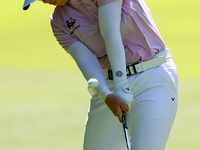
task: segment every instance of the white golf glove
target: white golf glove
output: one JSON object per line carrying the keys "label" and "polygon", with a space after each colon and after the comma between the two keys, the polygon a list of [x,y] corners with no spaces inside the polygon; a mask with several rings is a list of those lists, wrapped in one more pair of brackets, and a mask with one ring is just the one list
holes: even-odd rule
{"label": "white golf glove", "polygon": [[124,80],[118,83],[113,86],[114,91],[113,94],[114,94],[121,97],[129,107],[130,107],[130,106],[133,101],[133,95],[129,87],[128,82],[127,80]]}

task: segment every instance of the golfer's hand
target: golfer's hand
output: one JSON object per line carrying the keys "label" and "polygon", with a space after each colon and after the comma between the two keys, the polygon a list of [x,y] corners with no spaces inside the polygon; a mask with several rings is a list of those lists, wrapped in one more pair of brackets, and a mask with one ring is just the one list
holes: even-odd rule
{"label": "golfer's hand", "polygon": [[122,111],[124,111],[127,115],[128,117],[129,113],[129,108],[128,106],[123,99],[119,96],[112,94],[110,94],[106,96],[105,101],[106,104],[116,117],[118,117],[119,120],[122,124]]}
{"label": "golfer's hand", "polygon": [[130,107],[133,102],[133,95],[128,84],[128,82],[129,81],[125,80],[123,81],[122,81],[118,83],[113,85],[113,90],[114,90],[113,94],[120,96],[125,102],[129,107],[130,109]]}

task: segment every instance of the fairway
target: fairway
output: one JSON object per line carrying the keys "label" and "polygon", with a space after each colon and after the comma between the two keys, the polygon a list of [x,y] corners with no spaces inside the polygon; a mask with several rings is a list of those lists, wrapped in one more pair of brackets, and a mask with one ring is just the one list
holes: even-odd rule
{"label": "fairway", "polygon": [[[0,138],[1,143],[0,148],[2,150],[53,150],[57,149],[62,150],[80,150],[82,147],[82,141],[84,132],[84,128],[89,102],[88,100],[90,97],[86,90],[87,86],[82,77],[78,72],[58,71],[28,70],[0,69],[0,80],[1,84],[0,93],[1,102],[0,109],[0,117],[1,121],[0,128],[1,133]],[[194,80],[195,79],[189,80],[186,78],[181,78],[179,81],[179,90],[181,91],[179,95],[179,107],[177,116],[166,150],[198,150],[200,145],[198,141],[200,133],[200,121],[197,119],[200,113],[199,107],[200,103],[196,96],[199,96],[200,83],[200,79]],[[188,88],[188,85],[193,87],[195,88]]]}
{"label": "fairway", "polygon": [[[89,103],[89,96],[87,93],[87,86],[79,73],[72,73],[67,71],[63,72],[58,71],[26,70],[10,70],[0,69],[0,80],[1,84],[0,91],[0,96],[1,100],[0,104],[0,118],[1,122],[0,127],[1,134],[0,135],[0,150],[65,150],[69,149],[76,150],[81,149],[85,122]],[[68,80],[68,78],[73,79],[75,80]]]}
{"label": "fairway", "polygon": [[[0,90],[0,150],[81,150],[83,142],[84,129],[89,103],[90,96],[87,91],[87,83],[81,74],[72,58],[59,46],[50,28],[49,17],[54,8],[53,6],[45,5],[40,2],[36,2],[32,5],[30,10],[25,12],[22,10],[23,0],[11,2],[7,1],[2,1],[0,8],[1,17],[0,30]],[[199,43],[200,37],[200,19],[199,0],[195,0],[191,2],[184,0],[170,1],[146,0],[164,40],[173,53],[173,58],[178,68],[179,76],[179,104],[177,116],[167,145],[166,150],[199,150],[200,146],[199,138],[200,134],[200,122],[198,119],[200,115],[200,103],[199,99],[200,95],[200,71],[199,67],[200,61],[200,47]]]}

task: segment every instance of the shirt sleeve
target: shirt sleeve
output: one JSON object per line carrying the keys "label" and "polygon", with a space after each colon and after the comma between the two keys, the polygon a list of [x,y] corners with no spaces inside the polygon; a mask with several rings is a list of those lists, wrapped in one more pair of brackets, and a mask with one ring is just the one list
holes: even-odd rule
{"label": "shirt sleeve", "polygon": [[80,40],[74,37],[68,33],[65,32],[60,28],[52,21],[51,20],[51,25],[53,33],[60,45],[67,51],[67,50],[69,47],[70,46],[74,43],[79,41]]}
{"label": "shirt sleeve", "polygon": [[117,0],[98,0],[98,7],[100,7],[115,1]]}

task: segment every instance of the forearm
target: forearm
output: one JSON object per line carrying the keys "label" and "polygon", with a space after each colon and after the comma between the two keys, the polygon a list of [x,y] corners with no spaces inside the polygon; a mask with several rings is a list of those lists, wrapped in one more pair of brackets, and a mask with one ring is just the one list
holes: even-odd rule
{"label": "forearm", "polygon": [[126,72],[126,63],[125,52],[122,40],[120,31],[121,15],[122,0],[117,0],[117,1],[110,3],[99,8],[98,14],[99,18],[99,23],[101,34],[104,40],[108,57],[111,64],[111,69],[112,67],[114,85],[113,86],[114,92],[112,92],[116,95],[120,96],[129,106],[132,102],[133,98],[133,96],[129,88],[128,83]]}
{"label": "forearm", "polygon": [[111,93],[111,92],[107,86],[106,80],[102,69],[96,57],[85,45],[80,42],[77,42],[73,44],[67,50],[76,62],[83,75],[87,81],[92,78],[96,78],[99,82],[98,87],[95,88],[95,89],[101,98],[104,100],[107,95]]}
{"label": "forearm", "polygon": [[107,54],[109,58],[114,77],[114,84],[115,84],[121,81],[126,80],[126,63],[124,47],[122,41],[120,30],[121,14],[121,9],[122,1],[120,0],[116,0],[118,1],[113,2],[99,8],[99,13],[98,11],[99,19],[99,24],[102,37],[103,37],[106,48]]}

